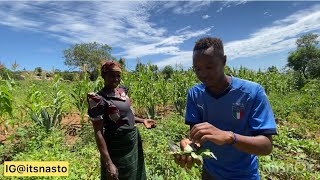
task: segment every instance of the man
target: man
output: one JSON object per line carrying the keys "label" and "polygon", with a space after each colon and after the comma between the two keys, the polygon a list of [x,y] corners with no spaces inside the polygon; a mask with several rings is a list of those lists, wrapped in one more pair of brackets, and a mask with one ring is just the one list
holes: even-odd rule
{"label": "man", "polygon": [[[203,165],[202,179],[240,179],[253,180],[260,179],[258,169],[257,155],[267,155],[271,153],[272,149],[272,135],[277,134],[275,121],[273,113],[264,90],[259,84],[238,78],[226,75],[224,72],[227,57],[225,56],[222,41],[217,38],[206,37],[197,41],[193,50],[193,68],[196,75],[202,83],[194,86],[188,90],[185,121],[190,127],[189,139],[182,139],[180,143],[182,148],[191,143],[199,143],[205,148],[209,148],[215,155],[218,159],[205,159]],[[193,161],[191,156],[176,156],[176,162],[182,167],[192,168]]]}

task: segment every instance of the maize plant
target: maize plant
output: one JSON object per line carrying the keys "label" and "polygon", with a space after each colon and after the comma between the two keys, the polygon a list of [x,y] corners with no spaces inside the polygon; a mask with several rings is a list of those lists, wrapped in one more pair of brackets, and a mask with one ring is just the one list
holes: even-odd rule
{"label": "maize plant", "polygon": [[155,88],[156,88],[156,84],[158,79],[157,74],[153,73],[149,65],[145,66],[147,67],[141,67],[138,72],[131,74],[123,77],[123,81],[125,86],[129,86],[130,91],[130,95],[133,100],[133,102],[138,109],[144,109],[147,116],[150,118],[154,119],[157,115],[156,108],[160,101],[160,99]]}
{"label": "maize plant", "polygon": [[161,102],[163,107],[167,106],[173,94],[173,87],[171,82],[170,84],[171,79],[166,80],[165,77],[161,74],[158,75],[158,80],[155,84],[155,89],[157,92],[157,94],[161,100]]}
{"label": "maize plant", "polygon": [[[52,95],[53,99],[46,105],[45,105],[40,102],[44,102],[43,96],[42,95],[39,91],[35,91],[34,89],[30,91],[31,95],[31,98],[29,99],[31,104],[35,103],[35,105],[30,105],[29,110],[30,114],[35,123],[45,128],[46,132],[51,132],[52,128],[56,128],[60,127],[60,126],[65,109],[64,110],[65,99],[65,95],[60,84],[60,78],[59,76],[55,76],[53,85],[52,86],[53,93]],[[36,96],[39,95],[41,96]]]}
{"label": "maize plant", "polygon": [[159,102],[159,98],[155,89],[155,84],[157,80],[157,76],[152,71],[149,65],[148,65],[138,74],[138,78],[139,84],[137,84],[136,89],[137,99],[141,99],[141,104],[146,110],[146,111],[148,118],[150,118],[154,119],[156,116],[156,106]]}
{"label": "maize plant", "polygon": [[72,89],[71,96],[73,100],[72,102],[80,113],[80,122],[83,128],[84,122],[84,118],[86,114],[87,110],[87,93],[91,92],[89,91],[93,91],[95,92],[101,89],[103,85],[101,78],[99,78],[95,81],[91,82],[87,76],[85,76],[83,80],[76,83]]}
{"label": "maize plant", "polygon": [[262,72],[260,69],[256,72],[243,67],[241,67],[237,70],[233,68],[232,75],[234,76],[252,81],[259,83],[265,90],[267,94],[274,92],[280,93],[284,95],[291,91],[295,89],[294,77],[289,73],[285,74],[276,72]]}
{"label": "maize plant", "polygon": [[174,89],[174,98],[173,96],[174,102],[174,106],[177,112],[182,116],[184,116],[184,114],[186,103],[187,92],[189,88],[190,88],[198,82],[194,74],[191,70],[189,70],[185,72],[183,71],[177,71],[173,74],[172,78]]}
{"label": "maize plant", "polygon": [[45,104],[43,100],[42,102],[44,94],[40,91],[38,91],[36,86],[37,85],[33,84],[29,87],[28,94],[27,98],[28,97],[27,101],[26,106],[29,111],[30,116],[31,116],[31,112],[35,114],[35,116],[40,116],[41,110]]}
{"label": "maize plant", "polygon": [[0,76],[0,125],[4,123],[5,130],[8,130],[8,125],[6,121],[6,117],[8,116],[12,117],[13,113],[13,95],[12,90],[13,92],[13,87],[15,84],[14,80],[9,77],[9,80],[2,80]]}

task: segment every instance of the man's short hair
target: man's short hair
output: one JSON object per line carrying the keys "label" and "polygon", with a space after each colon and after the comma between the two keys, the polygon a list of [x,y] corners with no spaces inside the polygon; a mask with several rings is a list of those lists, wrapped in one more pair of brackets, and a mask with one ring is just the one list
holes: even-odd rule
{"label": "man's short hair", "polygon": [[203,51],[201,52],[205,54],[205,51],[210,49],[211,47],[211,51],[214,53],[216,53],[223,56],[224,54],[224,49],[223,45],[222,40],[218,38],[209,37],[205,37],[196,41],[193,51]]}

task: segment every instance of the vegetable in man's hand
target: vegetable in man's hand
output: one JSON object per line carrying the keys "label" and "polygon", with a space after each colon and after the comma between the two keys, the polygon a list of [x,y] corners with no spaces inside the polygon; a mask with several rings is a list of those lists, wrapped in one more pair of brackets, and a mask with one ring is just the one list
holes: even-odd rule
{"label": "vegetable in man's hand", "polygon": [[200,147],[194,143],[188,144],[187,145],[184,149],[185,150],[181,150],[181,147],[178,145],[171,142],[169,142],[170,154],[175,155],[190,155],[192,158],[201,162],[201,164],[203,163],[203,159],[210,158],[212,158],[217,159],[213,153],[208,149],[203,149],[205,148]]}

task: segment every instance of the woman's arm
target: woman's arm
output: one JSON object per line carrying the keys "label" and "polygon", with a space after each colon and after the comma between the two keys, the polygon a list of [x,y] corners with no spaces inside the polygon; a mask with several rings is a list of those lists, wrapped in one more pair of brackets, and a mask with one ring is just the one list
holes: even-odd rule
{"label": "woman's arm", "polygon": [[112,162],[112,161],[108,152],[107,145],[103,136],[103,120],[99,120],[95,121],[92,121],[96,142],[101,155],[106,164],[111,164]]}
{"label": "woman's arm", "polygon": [[142,123],[147,119],[140,118],[135,116],[134,118],[136,123]]}
{"label": "woman's arm", "polygon": [[150,119],[146,119],[140,118],[135,116],[134,118],[136,123],[143,123],[145,127],[149,129],[149,128],[153,128],[156,127],[156,122],[154,120]]}
{"label": "woman's arm", "polygon": [[107,148],[107,144],[103,136],[103,120],[98,120],[96,121],[92,121],[92,122],[94,129],[95,137],[97,145],[103,160],[104,161],[107,173],[107,178],[109,179],[113,179],[118,180],[119,173],[117,168],[113,163],[110,156]]}

